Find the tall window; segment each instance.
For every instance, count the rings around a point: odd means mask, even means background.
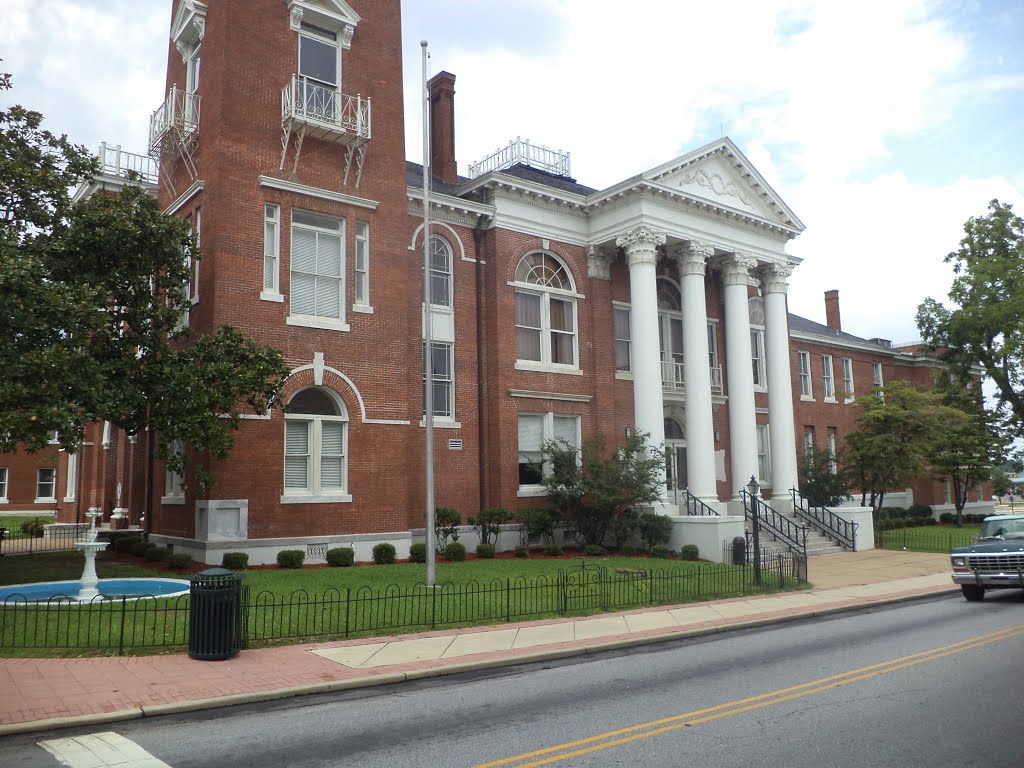
[[[356,225],[355,248],[355,304],[359,306],[368,307],[370,303],[369,294],[369,270],[370,246],[369,223],[359,221]]]
[[[536,467],[541,463],[543,443],[549,440],[562,441],[577,449],[580,445],[580,420],[578,416],[547,413],[543,414],[520,414],[518,425],[518,473],[520,489],[542,491],[541,474]]]
[[[884,386],[882,367],[882,363],[875,362],[873,365],[873,384],[875,388],[878,388]]]
[[[832,355],[822,355],[823,371],[823,396],[826,401],[834,401],[835,397],[833,366]]]
[[[430,296],[432,305],[448,307],[452,306],[452,248],[446,240],[438,236],[430,236]]]
[[[756,425],[757,455],[759,478],[762,484],[771,483],[770,448],[770,443],[768,431],[768,425]]]
[[[275,204],[266,204],[264,216],[264,254],[263,277],[263,294],[260,298],[275,297],[280,294],[279,283],[280,216],[280,207]]]
[[[8,469],[5,467],[0,467],[0,503],[6,503],[8,496]]]
[[[284,490],[286,496],[298,496],[310,501],[337,500],[337,496],[344,494],[347,486],[347,416],[341,402],[322,388],[312,387],[300,391],[292,398],[285,410],[285,453]]]
[[[37,471],[36,503],[45,502],[55,502],[55,492],[56,472],[56,468],[39,468]]]
[[[565,368],[577,366],[576,296],[571,275],[563,263],[551,254],[537,252],[526,255],[520,262],[515,273],[516,325],[517,360]]]
[[[77,472],[77,466],[78,458],[76,453],[68,453],[67,460],[66,486],[65,490],[64,501],[74,501],[76,494]]]
[[[302,211],[292,211],[291,273],[291,314],[343,321],[344,257],[342,246],[343,238],[343,220]]]
[[[837,430],[833,427],[829,427],[827,433],[829,460],[829,466],[832,474],[837,474],[838,470],[837,457],[838,446],[837,445]]]
[[[663,277],[657,279],[657,291],[659,334],[659,345],[662,367],[662,381],[665,388],[682,390],[684,383],[684,366],[682,300],[680,288],[675,282]]]
[[[303,23],[300,28],[299,41],[299,74],[301,93],[301,100],[307,116],[321,119],[330,122],[336,122],[338,118],[340,79],[340,52],[336,33]]]
[[[431,342],[431,348],[432,352],[430,358],[432,378],[433,411],[435,418],[454,419],[454,387],[453,348],[451,343],[443,342]],[[424,373],[424,388],[426,378]]]
[[[162,503],[181,504],[184,499],[184,483],[182,475],[174,470],[169,465],[165,465],[165,488]],[[182,451],[182,443],[176,442],[172,449],[176,452]]]
[[[816,446],[815,427],[805,427],[804,432],[804,448],[805,456],[811,456]]]
[[[800,391],[801,397],[809,399],[813,397],[812,390],[812,382],[810,366],[810,356],[809,352],[803,351],[798,352],[799,369]]]
[[[616,370],[623,371],[629,371],[631,366],[630,308],[626,307],[614,306],[615,358]]]
[[[854,386],[852,358],[842,358],[843,389],[845,393],[845,402],[851,402],[854,400]]]
[[[190,278],[192,286],[191,289],[191,303],[194,305],[199,302],[199,276],[201,253],[200,245],[201,239],[201,209],[196,208],[194,218],[194,238],[195,252],[191,260],[191,273]]]
[[[750,326],[753,382],[755,388],[763,390],[767,387],[765,353],[765,335],[764,326],[765,322],[764,301],[761,296],[753,296],[748,301],[748,310]]]

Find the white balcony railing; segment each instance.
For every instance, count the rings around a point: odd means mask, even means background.
[[[500,148],[478,162],[468,164],[468,174],[470,178],[475,178],[485,173],[511,167],[517,164],[522,164],[561,176],[570,177],[570,153],[548,148],[517,137],[514,141],[510,141],[507,146]]]
[[[371,138],[371,99],[353,96],[312,83],[302,77],[294,76],[281,92],[282,124],[301,123],[314,128],[314,134],[320,138],[331,138],[347,143],[360,143]]]
[[[172,85],[165,102],[153,112],[150,119],[149,150],[151,154],[158,155],[169,144],[165,139],[174,134],[177,143],[187,141],[198,131],[200,115],[200,98],[198,93],[188,93]]]
[[[684,364],[678,361],[670,360],[661,360],[663,390],[671,392],[682,392],[684,388]],[[711,390],[713,394],[720,394],[724,392],[723,384],[722,369],[720,365],[711,365],[710,373]]]
[[[155,184],[158,179],[158,163],[152,156],[123,151],[119,145],[109,145],[104,141],[99,147],[98,156],[100,162],[102,175],[125,178],[131,173],[137,174],[144,181]]]

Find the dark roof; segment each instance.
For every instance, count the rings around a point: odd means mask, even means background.
[[[577,183],[574,179],[553,174],[526,165],[519,164],[496,172],[511,176],[560,191],[585,196],[593,194],[596,190]],[[423,182],[423,165],[407,160],[406,165],[406,173],[407,187],[422,188]],[[449,184],[441,180],[437,176],[433,176],[431,189],[445,194],[454,195],[459,187],[471,179],[459,176],[459,183],[455,185]]]
[[[892,349],[874,341],[853,335],[810,320],[794,314],[788,314],[790,331],[794,331],[819,336],[828,339],[839,339],[864,344],[870,344],[885,349]]]

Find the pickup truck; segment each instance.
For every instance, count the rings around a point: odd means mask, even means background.
[[[956,548],[951,552],[952,578],[953,582],[960,585],[964,598],[969,601],[982,601],[987,590],[1007,588],[1024,588],[1024,514],[988,516],[983,522],[977,542],[971,546]]]

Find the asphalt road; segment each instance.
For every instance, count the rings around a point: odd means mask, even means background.
[[[119,762],[126,768],[222,768],[448,766],[625,766],[726,768],[829,766],[1021,766],[1024,753],[1024,592],[991,593],[982,604],[949,597],[689,641],[659,644],[632,651],[362,691],[115,724],[86,731],[64,731],[12,737],[0,744],[0,767],[13,768],[97,765],[95,755],[106,749],[113,757],[135,751],[137,762]],[[90,747],[91,764],[75,750],[84,744]]]

